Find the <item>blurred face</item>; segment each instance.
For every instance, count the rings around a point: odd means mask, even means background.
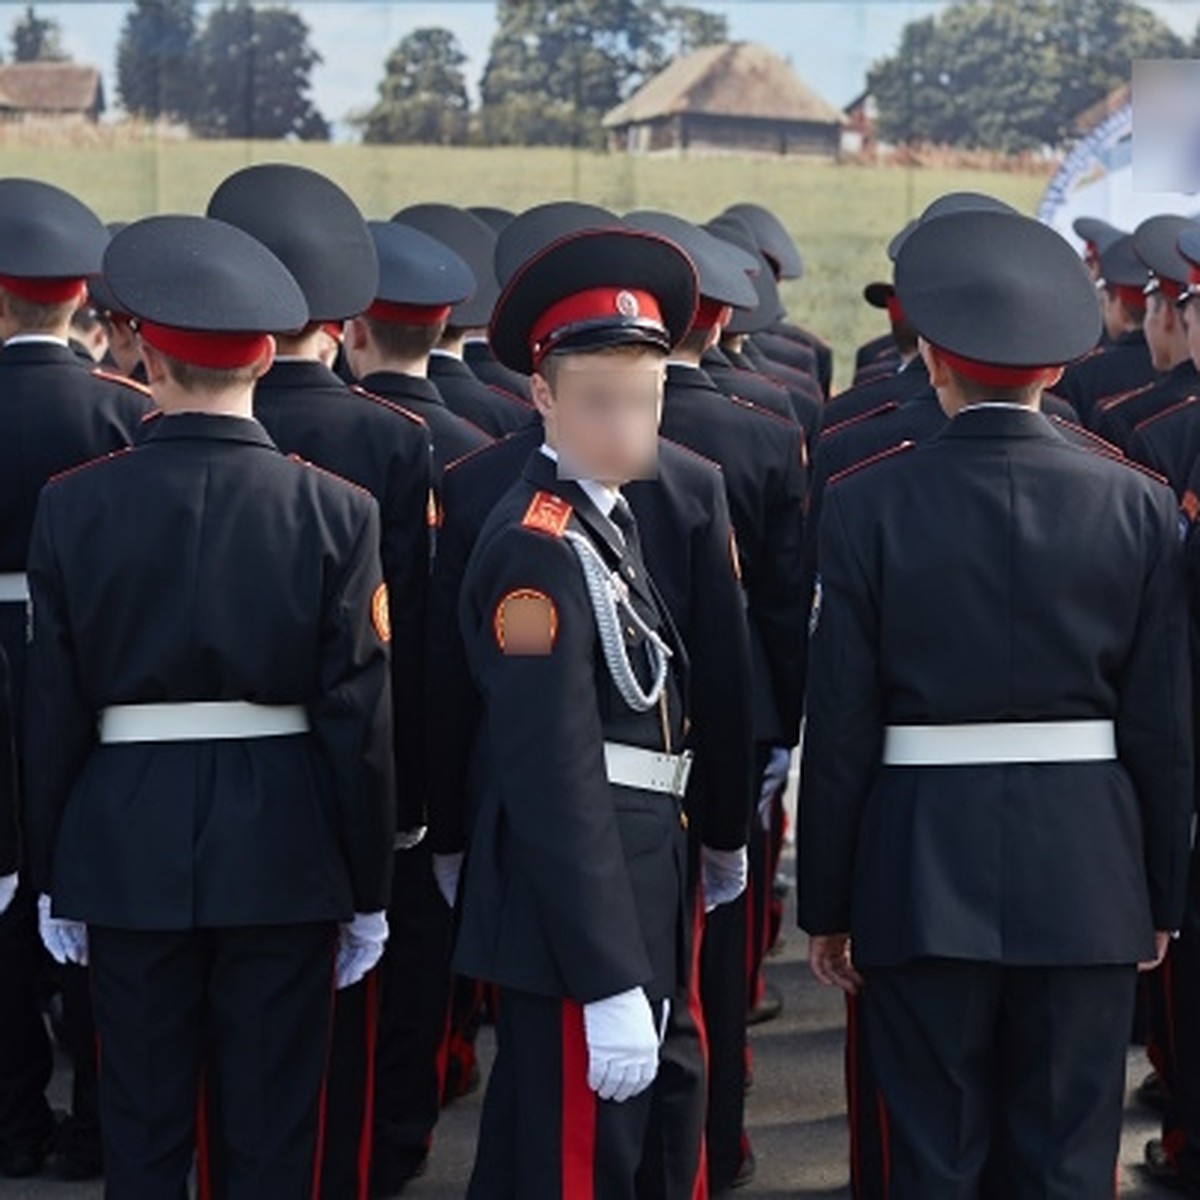
[[[560,474],[567,478],[585,478],[616,487],[634,479],[654,477],[657,466],[657,433],[661,415],[665,372],[664,357],[654,350],[621,350],[617,352],[562,356],[555,369],[553,385],[540,373],[532,377],[532,397],[545,422],[547,441],[558,451]]]
[[[1154,369],[1160,372],[1169,370],[1185,359],[1189,353],[1186,334],[1179,311],[1171,300],[1159,291],[1149,297],[1144,327]]]
[[[1186,340],[1190,357],[1200,371],[1200,296],[1189,296],[1180,309],[1182,315],[1186,332]]]

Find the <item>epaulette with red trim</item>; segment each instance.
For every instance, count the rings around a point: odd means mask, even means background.
[[[503,387],[493,384],[486,384],[485,386],[500,397],[508,401],[517,405],[524,410],[532,411],[536,411],[536,407],[532,403],[521,396]]]
[[[1105,413],[1118,407],[1130,399],[1148,392],[1157,385],[1157,381],[1151,381],[1139,387],[1120,393],[1100,398],[1093,407]]]
[[[372,493],[365,487],[331,470],[294,453],[285,456],[291,461],[314,471],[323,476],[348,486],[368,497],[372,497]]]
[[[405,417],[413,423],[423,427],[427,424],[421,416],[407,408],[375,393],[371,392],[357,384],[349,386],[350,391],[357,395]]]
[[[521,521],[521,527],[544,533],[555,538],[562,538],[574,510],[569,502],[550,492],[538,491],[534,495]]]
[[[884,402],[877,406],[825,427],[820,431],[818,440],[835,435],[866,421],[896,410],[900,407],[899,402],[893,400]]]
[[[769,418],[785,427],[792,428],[800,428],[799,424],[795,419],[784,416],[764,406],[742,399],[735,395],[730,395],[729,401],[740,408],[747,409],[761,415]]]
[[[1045,416],[1053,424],[1068,430],[1074,435],[1088,442],[1095,451],[1106,455],[1124,458],[1124,453],[1121,448],[1105,439],[1096,433],[1077,423],[1071,421],[1056,414],[1049,413]]]
[[[1200,399],[1196,395],[1191,395],[1165,409],[1153,414],[1134,425],[1134,431],[1139,434],[1157,422],[1194,404]]]
[[[145,425],[149,424],[163,417],[165,412],[161,409],[155,408],[144,414],[140,419],[140,424]]]
[[[52,484],[91,468],[110,462],[133,452],[136,447],[124,447],[74,465],[54,474],[49,478],[48,483]]]
[[[870,467],[892,458],[915,447],[917,443],[911,439],[907,439],[889,448],[878,452],[865,459],[853,464],[834,474],[828,480],[826,486],[831,486]]]
[[[494,439],[490,442],[475,447],[446,464],[443,470],[443,477],[457,468],[469,462],[488,450],[494,445],[498,445],[508,437],[514,435],[510,434],[504,438]]]
[[[1119,452],[1113,453],[1097,451],[1100,456],[1133,470],[1154,481],[1165,486],[1170,486],[1169,480],[1163,475],[1146,465]]]
[[[151,396],[151,390],[147,385],[117,372],[110,371],[101,367],[97,366],[90,369],[90,373],[93,377],[125,386],[147,397]]]
[[[667,443],[674,449],[679,451],[705,465],[714,469],[719,473],[723,470],[719,463],[691,447],[666,436],[659,434],[659,440]]]

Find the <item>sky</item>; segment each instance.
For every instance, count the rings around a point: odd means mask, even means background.
[[[786,58],[804,81],[827,100],[841,108],[862,91],[869,66],[894,51],[906,22],[940,11],[950,0],[691,0],[696,6],[727,15],[732,39],[762,42]],[[438,25],[454,32],[469,60],[466,72],[474,95],[495,27],[495,4],[481,0],[444,0],[436,4],[394,0],[294,0],[290,7],[300,12],[312,30],[312,41],[325,60],[313,73],[313,99],[335,128],[335,135],[347,136],[346,116],[371,106],[388,55],[405,34],[422,26]],[[116,42],[128,4],[102,0],[56,0],[35,5],[39,13],[59,21],[67,50],[75,60],[96,64],[102,71],[110,108],[116,105],[114,66]],[[1182,35],[1190,37],[1200,21],[1200,0],[1145,0],[1147,4]],[[7,32],[23,10],[26,0],[0,0],[0,40],[7,46]],[[200,10],[212,6],[202,0]]]

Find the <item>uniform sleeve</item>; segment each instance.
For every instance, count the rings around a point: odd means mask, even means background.
[[[14,873],[18,869],[19,859],[17,770],[14,737],[14,701],[9,663],[5,652],[0,647],[0,877]]]
[[[691,657],[691,706],[695,725],[696,765],[704,789],[703,844],[716,849],[735,849],[745,844],[752,801],[754,761],[750,646],[744,596],[735,570],[736,547],[723,486],[714,479],[712,518],[697,536],[693,565],[691,638],[696,648]]]
[[[1146,868],[1155,929],[1179,929],[1185,904],[1193,785],[1191,705],[1186,603],[1177,511],[1167,490],[1155,488],[1150,530],[1157,543],[1143,585],[1142,603],[1135,637],[1122,674],[1116,724],[1118,755],[1132,780],[1141,805]]]
[[[331,772],[342,848],[349,870],[356,912],[385,910],[389,902],[396,822],[391,734],[392,730],[387,637],[386,602],[379,556],[379,517],[375,500],[370,500],[352,550],[327,602],[322,624],[319,695],[311,708],[313,731]]]
[[[429,840],[434,853],[454,853],[466,849],[466,796],[468,767],[480,718],[479,697],[471,677],[457,615],[459,594],[472,542],[466,520],[459,519],[453,499],[453,473],[445,476],[445,508],[431,580],[428,622],[428,664],[426,694],[427,764]]]
[[[800,785],[798,831],[799,867],[798,876],[799,924],[812,935],[849,932],[853,868],[860,813],[879,767],[883,733],[883,700],[878,668],[879,604],[846,530],[836,491],[827,491],[819,538],[820,576],[814,596],[810,625],[807,719]]]
[[[500,855],[507,871],[520,875],[519,886],[531,895],[569,997],[583,1004],[647,984],[653,975],[643,941],[603,758],[603,733],[595,678],[596,626],[579,567],[569,546],[538,533],[519,531],[498,536],[471,565],[462,615],[468,656],[483,702],[491,787],[499,789],[503,846],[485,848],[487,854]]]
[[[383,536],[381,546],[383,572],[388,589],[391,629],[393,742],[397,793],[397,827],[401,832],[416,829],[426,822],[423,692],[426,666],[426,623],[430,562],[430,505],[432,481],[432,465],[429,435],[422,429],[420,437],[411,439],[411,453],[395,457],[382,507]]]
[[[39,892],[50,892],[55,843],[60,821],[74,784],[95,742],[95,712],[81,690],[69,624],[67,602],[54,541],[53,485],[41,494],[32,533],[27,569],[31,596],[33,637],[29,650],[26,693],[25,780],[23,823],[26,879]]]
[[[804,684],[806,599],[803,591],[805,474],[800,430],[792,430],[786,442],[789,448],[772,487],[765,519],[765,549],[750,587],[751,617],[762,637],[768,653],[774,693],[781,723],[783,744],[792,747],[798,743]]]

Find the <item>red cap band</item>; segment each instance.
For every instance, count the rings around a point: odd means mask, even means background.
[[[341,342],[343,335],[343,326],[341,322],[321,322],[321,329],[331,338],[336,341]]]
[[[222,333],[185,330],[159,325],[144,320],[139,323],[138,329],[143,341],[171,358],[197,366],[218,369],[232,369],[253,364],[261,360],[269,351],[270,341],[267,335],[259,333]]]
[[[1200,265],[1193,263],[1189,261],[1188,285],[1196,285],[1200,284]]]
[[[1056,368],[1055,366],[1029,367],[1007,367],[983,363],[953,354],[937,346],[938,356],[957,373],[965,378],[985,385],[1006,388],[1015,388],[1033,384]]]
[[[886,298],[885,307],[891,321],[895,324],[903,322],[905,318],[904,310],[897,296],[894,294]]]
[[[693,331],[707,331],[717,327],[724,328],[732,316],[732,307],[706,297],[701,297],[692,326]]]
[[[1139,311],[1145,308],[1146,299],[1143,287],[1132,285],[1115,285],[1106,283],[1105,286],[1114,297],[1119,300],[1129,309]]]
[[[1169,279],[1155,274],[1152,278],[1150,289],[1143,294],[1149,294],[1154,291],[1160,292],[1170,300],[1174,301],[1178,300],[1185,290],[1186,285],[1175,280]]]
[[[424,306],[400,303],[376,299],[367,310],[365,315],[369,318],[380,322],[418,326],[433,326],[448,318],[452,310],[452,305],[432,306]]]
[[[55,279],[27,278],[0,275],[0,285],[16,296],[32,303],[47,305],[59,304],[73,301],[82,303],[87,293],[87,286],[85,278],[59,278]]]
[[[597,287],[571,295],[550,306],[532,326],[529,337],[529,343],[535,367],[544,358],[560,335],[570,327],[585,322],[607,318],[640,319],[660,325],[664,324],[658,301],[654,295],[642,290],[611,287]]]

